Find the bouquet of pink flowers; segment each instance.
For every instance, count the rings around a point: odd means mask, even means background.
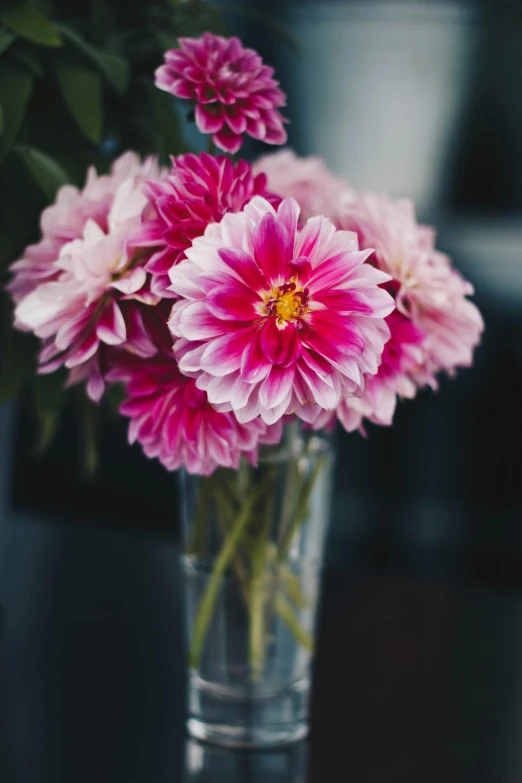
[[[349,432],[364,427],[364,420],[390,425],[398,396],[410,398],[425,384],[435,389],[437,373],[469,365],[483,327],[479,312],[467,298],[473,289],[451,266],[448,257],[436,249],[434,229],[416,224],[413,204],[372,193],[358,193],[330,173],[319,158],[300,159],[286,149],[250,163],[211,153],[181,155],[165,171],[153,157],[141,162],[132,151],[115,161],[110,175],[99,176],[91,168],[83,191],[65,185],[41,216],[42,239],[11,266],[14,277],[9,287],[16,305],[15,327],[33,332],[42,342],[38,372],[49,373],[64,365],[69,371],[68,385],[85,381],[88,396],[98,402],[109,383],[123,382],[126,396],[120,412],[131,419],[129,438],[140,442],[147,457],[156,457],[170,470],[185,466],[189,472],[208,475],[219,466],[238,468],[241,455],[254,462],[259,443],[278,438],[283,417],[296,416],[316,428],[332,426],[336,416]],[[156,86],[195,103],[195,122],[202,133],[212,134],[210,146],[237,154],[246,134],[273,145],[287,141],[280,109],[286,102],[271,69],[239,41],[207,34],[201,39],[180,39],[180,48],[168,52],[156,75]]]
[[[293,537],[304,518],[317,470],[298,475],[286,493],[287,508],[274,544],[262,520],[276,492],[270,469],[259,482],[254,467],[283,440],[284,425],[301,421],[309,439],[319,430],[330,431],[338,419],[345,430],[364,432],[366,422],[390,426],[398,398],[413,398],[423,386],[437,387],[437,374],[470,365],[483,328],[481,316],[468,297],[473,290],[435,246],[435,230],[417,223],[411,202],[356,190],[330,173],[320,158],[300,158],[287,149],[269,154],[252,163],[235,157],[247,135],[270,144],[285,144],[284,94],[259,55],[234,38],[227,39],[207,33],[200,39],[182,38],[156,73],[156,86],[194,105],[196,126],[209,137],[209,152],[176,156],[165,170],[152,158],[142,161],[131,151],[118,158],[107,176],[89,170],[83,191],[66,185],[41,217],[42,238],[12,265],[11,295],[16,305],[14,326],[40,337],[39,373],[50,373],[65,366],[69,385],[83,383],[91,400],[99,401],[109,385],[120,384],[125,394],[119,412],[130,420],[129,439],[169,469],[210,477],[199,497],[199,522],[188,551],[198,554],[212,507],[222,519],[214,571],[201,597],[192,642],[192,665],[198,666],[219,592],[219,580],[230,565],[238,576],[251,619],[250,664],[259,675],[263,664],[264,630],[273,607],[305,646],[310,641],[292,613],[292,602],[263,582],[259,574],[278,573],[296,607],[300,600],[284,568]]]

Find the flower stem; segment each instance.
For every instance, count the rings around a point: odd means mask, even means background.
[[[264,631],[265,627],[264,618],[264,586],[263,573],[252,577],[251,583],[250,612],[250,663],[253,679],[259,679],[262,673],[264,658]]]
[[[208,584],[200,604],[196,618],[194,634],[189,657],[191,667],[196,669],[199,665],[206,634],[221,587],[221,579],[234,556],[246,526],[249,520],[252,507],[256,497],[253,493],[247,498],[230,531],[226,538],[215,562]]]
[[[279,548],[278,561],[281,565],[287,559],[293,539],[299,527],[307,518],[309,514],[308,504],[315,482],[327,459],[326,455],[321,455],[317,460],[317,462],[312,472],[303,483],[299,493],[296,506],[292,520],[284,532]]]
[[[287,625],[298,642],[309,651],[312,652],[314,647],[311,635],[301,627],[295,614],[291,606],[285,598],[281,594],[277,594],[275,600],[275,607],[277,612],[281,618]]]
[[[248,607],[249,599],[248,574],[240,552],[238,547],[232,559],[233,566],[240,588],[241,593],[246,606]],[[226,521],[227,517],[227,512],[230,508],[227,503],[225,497],[221,495],[219,485],[216,485],[215,489],[216,509],[216,514],[218,522],[224,540],[230,531]]]
[[[276,476],[271,470],[267,476],[268,482],[268,492],[264,500],[264,513],[259,532],[252,551],[251,566],[252,573],[250,595],[250,663],[254,679],[260,679],[264,662],[266,642],[265,635],[265,609],[267,569],[273,508],[273,482]]]
[[[288,463],[286,473],[282,507],[278,535],[278,545],[280,546],[284,540],[288,529],[292,522],[292,518],[295,505],[295,498],[299,477],[297,465],[292,453],[295,446],[295,441],[298,436],[298,431],[296,422],[292,422],[288,427],[285,435],[286,445],[288,452]]]
[[[201,557],[203,556],[205,540],[207,532],[209,505],[211,494],[211,490],[210,481],[203,481],[201,494],[199,498],[196,513],[196,517],[194,527],[188,543],[187,549],[189,554],[193,554]]]

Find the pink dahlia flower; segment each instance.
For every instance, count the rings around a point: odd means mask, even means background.
[[[337,410],[338,418],[349,433],[357,429],[363,431],[363,418],[376,424],[387,426],[391,425],[396,406],[397,397],[410,398],[415,396],[417,387],[411,376],[422,361],[424,355],[423,350],[424,333],[414,326],[413,322],[396,309],[387,317],[386,322],[390,330],[390,338],[384,347],[381,364],[376,375],[366,377],[364,391],[360,398],[341,400]]]
[[[146,326],[147,315],[142,304],[157,303],[148,290],[147,277],[140,254],[129,248],[128,241],[139,223],[146,200],[143,191],[143,175],[141,171],[124,180],[116,193],[108,216],[106,231],[94,219],[88,219],[81,236],[63,245],[54,264],[55,273],[52,280],[42,282],[18,302],[15,312],[16,322],[43,340],[43,347],[39,358],[41,374],[51,372],[63,365],[70,370],[69,383],[87,381],[87,392],[93,400],[99,400],[104,390],[102,366],[104,346],[122,346],[144,358],[154,355],[156,349],[148,334]]]
[[[355,231],[363,248],[372,247],[376,249],[370,260],[380,269],[392,277],[394,281],[387,287],[395,295],[397,311],[388,318],[391,338],[385,349],[381,366],[377,375],[367,381],[365,392],[359,400],[344,400],[339,409],[339,417],[348,430],[359,428],[363,417],[379,424],[391,424],[397,396],[412,398],[420,386],[427,385],[437,388],[436,374],[443,370],[453,373],[457,366],[469,366],[483,330],[483,322],[477,307],[466,298],[474,289],[452,268],[448,257],[436,250],[434,244],[435,234],[432,228],[417,225],[412,203],[405,200],[395,201],[383,195],[369,193],[357,194],[347,191],[339,202],[336,221],[342,228]]]
[[[63,246],[69,242],[82,236],[87,221],[92,220],[106,232],[108,227],[108,216],[116,193],[122,183],[131,176],[140,175],[147,179],[157,175],[157,165],[154,158],[148,158],[142,163],[134,152],[126,152],[113,163],[110,174],[98,176],[93,166],[89,169],[85,186],[82,191],[71,185],[65,185],[58,191],[55,203],[45,209],[42,213],[40,223],[42,237],[39,242],[27,247],[22,258],[11,265],[10,270],[14,276],[7,288],[16,304],[41,283],[55,279],[60,275],[60,270],[55,264]]]
[[[186,253],[188,258],[170,270],[173,291],[182,298],[174,306],[169,324],[173,334],[179,338],[175,346],[183,373],[197,377],[197,386],[207,392],[209,401],[224,411],[234,410],[241,423],[260,416],[268,425],[295,411],[301,416],[307,404],[320,409],[334,409],[343,396],[360,393],[364,373],[376,373],[389,332],[383,319],[393,310],[393,298],[378,286],[390,277],[364,262],[372,251],[359,251],[354,233],[336,230],[330,221],[319,217],[310,219],[301,231],[297,227],[299,208],[295,199],[284,199],[277,211],[264,199],[256,196],[242,213],[225,215],[220,224],[211,224]]]
[[[263,195],[274,203],[280,202],[265,191],[266,179],[262,174],[254,176],[250,165],[244,159],[235,164],[225,156],[215,157],[204,153],[200,155],[188,154],[172,159],[172,168],[166,178],[147,183],[145,190],[149,203],[143,222],[133,240],[137,246],[150,248],[153,252],[146,264],[146,269],[152,275],[151,290],[162,297],[173,297],[167,272],[182,258],[195,237],[201,236],[210,222],[219,222],[225,213],[241,211],[254,195]]]
[[[195,101],[195,118],[198,129],[203,133],[212,134],[213,141],[219,148],[235,154],[241,147],[245,133],[268,144],[284,144],[287,137],[284,128],[285,119],[278,109],[286,104],[285,97],[273,75],[274,69],[263,64],[261,57],[252,49],[245,49],[238,38],[224,38],[206,32],[201,39],[179,38],[180,48],[167,51],[165,55],[165,63],[156,70],[156,86],[178,97]]]
[[[268,427],[259,419],[240,424],[233,413],[220,413],[211,406],[204,391],[198,389],[194,380],[181,374],[173,354],[167,350],[160,350],[156,356],[144,362],[123,352],[113,357],[107,379],[124,383],[126,398],[120,408],[120,413],[130,418],[129,443],[140,442],[146,457],[157,458],[169,471],[184,467],[191,473],[209,476],[218,466],[238,469],[242,453],[255,465],[259,444],[264,443],[278,443],[281,432]]]
[[[331,219],[335,218],[340,196],[346,189],[346,184],[330,172],[321,158],[317,156],[299,158],[291,149],[284,149],[260,157],[252,166],[254,174],[266,174],[268,190],[282,198],[293,197],[298,203],[301,209],[300,218],[303,222],[316,215],[325,215]]]

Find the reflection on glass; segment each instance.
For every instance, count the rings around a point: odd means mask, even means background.
[[[202,744],[188,739],[186,743],[185,768],[185,783],[307,783],[307,771],[308,747],[306,742],[295,743],[284,750],[264,751],[257,752],[249,751],[235,751]]]

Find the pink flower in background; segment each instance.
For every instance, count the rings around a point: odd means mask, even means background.
[[[284,144],[287,137],[284,128],[285,119],[278,109],[286,104],[285,97],[273,75],[274,69],[263,64],[261,57],[253,50],[244,48],[240,40],[234,37],[229,39],[206,32],[202,38],[179,38],[180,48],[167,51],[165,55],[165,63],[156,70],[156,86],[178,97],[195,101],[195,118],[198,129],[203,133],[212,134],[213,141],[219,148],[234,154],[242,147],[244,133],[270,144]]]
[[[242,213],[225,215],[220,223],[209,225],[203,237],[195,239],[184,260],[170,270],[173,291],[182,298],[174,306],[169,324],[173,334],[179,338],[175,346],[183,373],[197,377],[197,386],[207,392],[209,401],[224,411],[234,410],[241,423],[260,416],[268,425],[295,411],[301,416],[303,406],[333,410],[344,396],[360,393],[363,373],[376,374],[383,348],[390,334],[383,319],[393,310],[393,298],[379,286],[390,278],[364,262],[371,251],[359,251],[354,233],[336,230],[330,221],[319,217],[309,220],[302,230],[296,228],[300,210],[295,199],[284,199],[277,211],[262,197],[255,197]]]
[[[474,349],[478,344],[485,325],[478,309],[467,297],[474,293],[473,286],[462,278],[458,271],[452,268],[448,257],[431,247],[426,264],[418,274],[418,285],[411,288],[402,306],[408,309],[411,317],[426,336],[423,344],[424,358],[422,364],[416,367],[413,373],[414,380],[421,385],[427,384],[437,389],[436,374],[443,370],[452,375],[458,367],[468,367],[472,365]]]
[[[346,430],[350,432],[358,429],[363,431],[363,418],[382,426],[391,425],[396,406],[397,396],[410,399],[415,396],[417,387],[410,374],[416,370],[424,355],[423,347],[424,333],[414,326],[413,322],[396,309],[387,317],[386,322],[390,330],[390,338],[384,347],[381,364],[376,375],[366,377],[364,392],[360,398],[341,400],[337,410],[338,417]]]
[[[147,276],[140,253],[128,247],[129,238],[139,224],[146,201],[143,191],[143,173],[139,171],[126,179],[119,187],[107,218],[105,231],[94,219],[88,219],[81,236],[63,245],[54,265],[56,272],[52,280],[42,282],[18,302],[15,312],[16,323],[43,340],[43,347],[39,358],[41,374],[51,372],[63,365],[70,370],[69,384],[87,380],[87,392],[93,400],[99,400],[104,390],[103,374],[100,362],[104,346],[122,346],[142,357],[151,357],[157,350],[148,335],[143,305],[157,302],[148,289]],[[151,164],[147,173],[151,174],[155,167]]]
[[[84,382],[89,398],[99,402],[108,383],[122,383],[126,395],[119,411],[129,419],[129,439],[171,471],[183,466],[191,473],[210,475],[220,466],[237,470],[243,457],[255,465],[260,445],[280,443],[284,422],[299,417],[309,429],[332,428],[338,419],[347,431],[364,431],[365,421],[390,426],[399,398],[413,398],[421,386],[437,387],[437,374],[470,365],[484,326],[479,312],[469,299],[474,289],[454,270],[448,257],[436,249],[434,229],[417,224],[412,202],[372,193],[360,193],[331,173],[319,157],[300,158],[287,148],[259,158],[254,164],[205,153],[174,156],[170,171],[160,169],[154,157],[142,162],[133,151],[120,156],[106,176],[90,169],[83,189],[65,185],[41,217],[41,239],[10,267],[13,277],[8,287],[15,305],[15,327],[40,338],[39,373],[50,373],[64,366],[68,372],[67,385]],[[285,144],[285,97],[273,72],[255,51],[244,48],[240,40],[206,33],[200,38],[179,38],[180,48],[165,52],[165,63],[156,70],[156,87],[193,104],[196,126],[224,151],[235,154],[248,136],[272,144]]]
[[[146,457],[157,458],[169,471],[184,467],[191,473],[209,475],[219,466],[238,469],[242,453],[255,465],[260,443],[278,443],[281,436],[281,428],[269,428],[259,418],[241,425],[232,413],[220,413],[211,406],[204,391],[197,388],[195,381],[181,374],[173,353],[164,349],[145,362],[123,352],[112,357],[108,380],[124,382],[126,398],[120,408],[120,413],[130,418],[129,443],[140,442]]]
[[[187,154],[172,159],[172,167],[167,178],[147,183],[145,190],[149,203],[144,220],[133,240],[136,245],[149,248],[153,251],[146,264],[146,270],[152,274],[151,288],[153,292],[163,297],[172,297],[168,272],[184,255],[194,238],[202,235],[210,222],[219,222],[226,212],[239,212],[255,195],[262,195],[279,204],[279,200],[266,193],[266,178],[262,174],[254,176],[250,165],[244,159],[235,164],[225,156],[214,157],[203,152],[201,155]]]
[[[252,166],[254,174],[266,174],[268,189],[282,198],[293,197],[299,204],[301,210],[300,217],[302,223],[316,215],[325,215],[331,219],[335,217],[340,195],[346,190],[347,186],[342,180],[336,177],[330,172],[321,158],[317,156],[300,158],[291,149],[283,149],[260,157]]]
[[[40,222],[42,237],[38,243],[27,247],[22,258],[11,265],[10,270],[14,275],[13,279],[7,287],[15,303],[19,302],[42,282],[56,279],[60,274],[60,269],[55,264],[63,246],[72,240],[80,238],[88,220],[95,221],[105,232],[108,228],[107,220],[116,193],[121,184],[130,177],[138,175],[148,179],[158,175],[157,163],[154,158],[149,158],[142,162],[134,152],[126,152],[113,163],[110,174],[99,176],[92,166],[88,171],[86,183],[82,191],[71,185],[65,185],[58,191],[55,203],[45,209],[42,214]],[[23,328],[21,324],[16,324],[19,328]]]
[[[346,191],[339,201],[336,223],[342,227],[356,232],[361,247],[373,247],[376,251],[370,259],[381,270],[394,278],[389,287],[396,297],[397,311],[388,318],[392,338],[385,349],[381,366],[377,375],[367,381],[366,389],[360,400],[345,400],[339,408],[339,417],[348,430],[359,428],[363,417],[379,424],[391,424],[397,396],[410,398],[415,396],[417,388],[426,384],[437,388],[436,374],[443,370],[452,374],[457,366],[469,366],[483,329],[483,322],[477,307],[466,298],[474,289],[452,268],[448,258],[434,248],[435,233],[431,228],[417,224],[412,203],[405,200],[395,201],[384,195]]]

